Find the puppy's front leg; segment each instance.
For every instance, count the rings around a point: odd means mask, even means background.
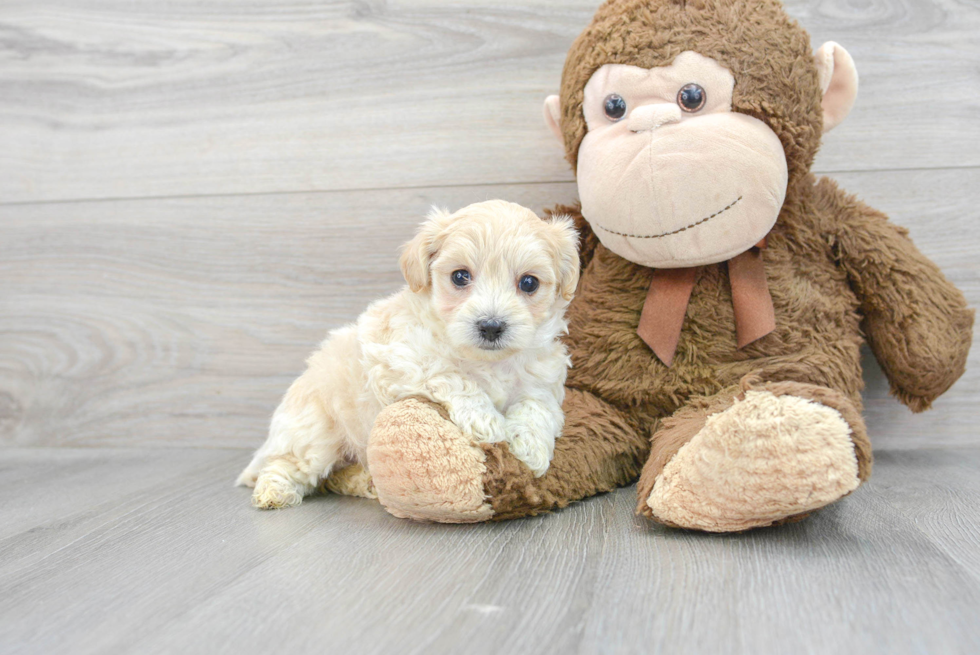
[[[390,358],[378,358],[377,363],[369,371],[369,384],[384,406],[414,396],[422,396],[446,408],[451,421],[466,435],[479,442],[494,443],[505,440],[505,419],[484,391],[474,382],[454,373],[443,373],[430,377],[419,384],[417,371],[424,370],[425,366],[408,359],[410,365],[397,369],[391,366]]]
[[[564,422],[564,414],[560,403],[557,398],[549,394],[542,394],[538,396],[527,396],[520,399],[507,410],[506,417],[506,439],[512,454],[527,465],[538,478],[544,475],[548,468],[554,452],[555,440],[560,436]]]
[[[444,406],[454,424],[465,434],[480,442],[493,443],[502,441],[506,438],[504,417],[496,408],[487,394],[473,382],[454,375],[444,375],[430,379],[425,386],[426,395],[433,401]]]
[[[499,412],[486,395],[481,394],[473,396],[458,396],[441,402],[447,409],[451,420],[465,434],[472,437],[477,441],[487,443],[494,443],[503,441],[506,437],[504,416]]]

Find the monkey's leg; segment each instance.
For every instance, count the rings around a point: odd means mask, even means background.
[[[747,376],[740,385],[708,398],[694,398],[669,418],[664,420],[652,439],[652,449],[638,484],[638,513],[670,526],[714,532],[733,532],[795,520],[848,494],[870,476],[872,463],[871,448],[860,412],[846,396],[829,388],[796,382],[764,382]]]
[[[395,516],[420,520],[456,523],[517,518],[563,507],[574,501],[630,483],[636,478],[649,450],[649,440],[617,410],[589,393],[568,388],[563,408],[566,414],[563,436],[556,441],[555,453],[547,473],[538,479],[508,451],[506,444],[474,444],[451,423],[442,408],[423,400],[409,399],[387,407],[377,419],[368,447],[369,466],[380,502]]]

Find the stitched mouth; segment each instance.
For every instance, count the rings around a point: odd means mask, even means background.
[[[677,234],[701,225],[714,218],[723,214],[740,202],[743,196],[740,196],[727,206],[720,210],[708,216],[686,226],[665,233],[650,235],[641,235],[625,233],[620,232],[606,228],[596,223],[592,223],[598,228],[609,233],[629,238],[648,239],[657,239]]]

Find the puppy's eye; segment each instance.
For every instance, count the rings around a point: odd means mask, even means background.
[[[529,275],[524,275],[519,282],[519,287],[521,291],[528,294],[532,294],[539,288],[539,281],[536,277]]]
[[[471,280],[471,275],[466,269],[460,269],[452,272],[451,277],[452,283],[457,287],[465,287]]]
[[[612,121],[617,121],[621,119],[626,115],[627,107],[625,100],[620,96],[616,94],[611,94],[604,99],[604,111],[606,116]]]
[[[695,112],[701,109],[705,105],[706,99],[706,92],[699,84],[692,83],[686,85],[678,92],[677,101],[681,108],[687,112]]]

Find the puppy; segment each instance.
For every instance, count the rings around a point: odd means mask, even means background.
[[[411,396],[424,397],[445,407],[452,421],[476,442],[508,442],[510,451],[540,477],[547,470],[564,420],[562,404],[569,357],[559,338],[566,330],[564,312],[579,280],[578,237],[569,218],[557,217],[545,222],[524,206],[497,200],[471,205],[455,213],[434,210],[403,250],[400,262],[408,287],[371,305],[354,324],[333,331],[307,362],[308,369],[292,384],[273,416],[268,438],[236,483],[255,487],[251,502],[258,508],[278,508],[297,504],[334,470],[355,462],[367,469],[366,447],[373,424],[382,407]]]

